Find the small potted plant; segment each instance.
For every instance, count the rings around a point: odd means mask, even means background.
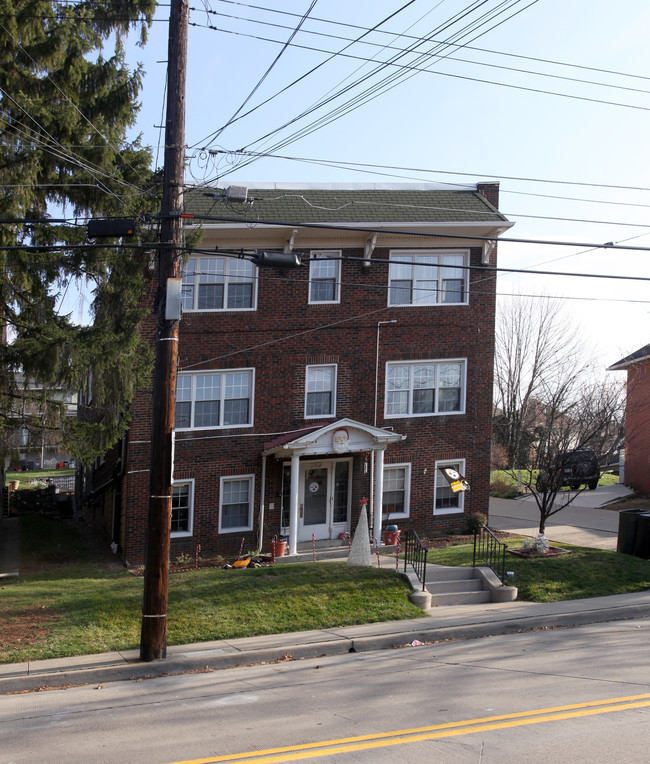
[[[400,536],[401,531],[398,529],[397,525],[392,524],[385,527],[383,535],[384,544],[389,545],[393,545],[397,544]]]

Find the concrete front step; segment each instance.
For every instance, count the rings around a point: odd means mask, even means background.
[[[465,604],[477,604],[491,601],[491,590],[484,588],[483,580],[472,567],[429,566],[427,570],[427,582],[426,589],[431,595],[431,606],[445,606]]]
[[[459,592],[453,592],[449,593],[432,595],[431,600],[431,606],[446,606],[466,604],[479,604],[491,601],[491,591],[482,590],[481,591]]]
[[[436,582],[454,580],[470,580],[475,578],[475,569],[472,567],[455,567],[436,565],[427,565],[427,582]]]
[[[442,581],[427,581],[427,589],[432,595],[456,592],[466,592],[483,591],[482,581],[476,577],[471,579],[450,580]]]

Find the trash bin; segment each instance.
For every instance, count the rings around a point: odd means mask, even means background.
[[[650,559],[650,512],[645,511],[639,514],[637,524],[635,545],[633,555],[643,559]]]
[[[617,552],[631,555],[635,554],[637,531],[639,516],[643,514],[647,514],[645,510],[639,509],[631,509],[619,511],[619,519],[617,545]]]

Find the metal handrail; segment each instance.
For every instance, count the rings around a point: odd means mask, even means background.
[[[407,564],[410,563],[418,579],[422,584],[422,591],[426,591],[426,580],[427,550],[422,544],[416,531],[412,530],[405,531],[403,547],[404,551],[404,571],[406,574]]]
[[[474,533],[474,541],[473,566],[476,567],[478,560],[484,563],[497,575],[503,586],[505,581],[506,556],[508,545],[500,541],[495,535],[487,526],[483,526]]]

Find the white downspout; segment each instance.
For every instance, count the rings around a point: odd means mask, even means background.
[[[381,540],[379,536],[381,530],[381,511],[382,495],[381,491],[377,492],[374,479],[379,471],[379,466],[375,467],[375,453],[373,449],[371,465],[371,487],[370,506],[369,511],[374,520],[373,532],[379,543]],[[379,343],[380,329],[381,325],[392,324],[398,323],[394,318],[393,320],[379,321],[376,328],[376,347],[375,370],[374,411],[373,425],[377,428],[378,388],[379,350]],[[381,465],[381,471],[383,474],[383,452],[382,450]],[[375,478],[383,485],[383,476]],[[379,503],[379,513],[375,505],[377,499]],[[379,523],[377,523],[377,516],[379,516]]]
[[[299,463],[299,454],[293,453],[291,459],[291,485],[290,508],[290,524],[289,547],[289,554],[293,555],[297,554],[298,527],[299,521],[299,476],[300,472]]]
[[[263,528],[265,512],[265,481],[266,475],[267,455],[262,455],[262,471],[261,476],[260,499],[259,527],[258,540],[258,548],[260,553],[262,552],[263,540]]]
[[[375,497],[375,505],[374,516],[373,533],[378,543],[381,543],[382,513],[383,480],[384,464],[384,459],[385,447],[376,451]]]

